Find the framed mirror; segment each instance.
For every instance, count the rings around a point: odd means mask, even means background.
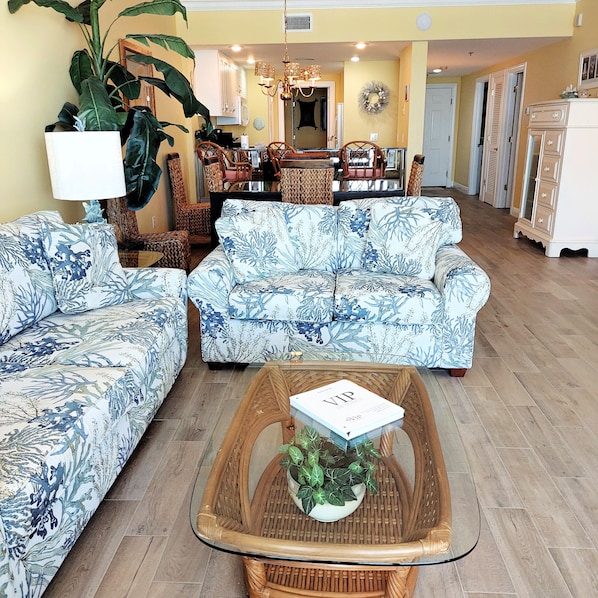
[[[139,54],[151,56],[151,51],[147,48],[138,44],[134,43],[129,40],[121,39],[119,43],[120,63],[132,74],[137,77],[153,77],[153,66],[135,62],[128,57],[132,55]],[[141,91],[138,99],[127,102],[127,106],[145,106],[149,107],[154,115],[156,115],[155,104],[155,91],[153,86],[142,80],[141,81]]]

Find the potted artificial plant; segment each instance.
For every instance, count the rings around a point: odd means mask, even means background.
[[[25,4],[33,3],[41,7],[52,9],[80,28],[86,47],[74,53],[69,71],[72,82],[79,96],[79,106],[66,102],[58,116],[58,122],[47,127],[45,131],[120,131],[121,145],[126,146],[124,159],[127,205],[130,209],[140,209],[147,204],[157,189],[161,171],[156,161],[160,144],[166,139],[172,147],[174,140],[163,128],[173,123],[159,121],[148,106],[128,106],[129,101],[139,98],[142,79],[181,103],[185,117],[189,118],[196,114],[204,117],[208,133],[212,128],[208,109],[194,96],[189,82],[181,72],[166,62],[150,55],[136,54],[127,57],[130,61],[152,65],[163,77],[138,77],[130,72],[117,60],[111,58],[119,49],[118,41],[108,46],[108,34],[118,19],[146,15],[172,16],[178,13],[187,21],[186,10],[179,0],[150,0],[123,9],[110,24],[100,23],[100,11],[107,0],[85,0],[75,7],[63,0],[8,0],[9,13],[15,13]],[[188,58],[194,59],[193,52],[181,37],[158,34],[139,34],[129,33],[126,38],[147,46],[154,44]],[[179,124],[174,126],[188,133],[187,129]]]
[[[294,501],[303,512],[320,521],[335,521],[349,515],[361,504],[366,490],[376,494],[378,487],[374,476],[376,460],[381,457],[370,439],[344,450],[328,438],[321,436],[315,428],[306,425],[297,432],[289,444],[280,445],[279,452],[284,454],[280,462],[281,466],[286,469],[289,482],[289,490]]]

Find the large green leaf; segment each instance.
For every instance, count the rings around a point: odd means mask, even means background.
[[[130,110],[127,125],[132,122],[126,148],[125,161],[125,176],[127,188],[127,206],[131,209],[137,210],[143,208],[150,200],[156,191],[162,172],[156,161],[160,143],[168,137],[162,129],[160,124],[147,107],[136,107]]]
[[[116,86],[119,93],[129,100],[134,100],[140,97],[141,90],[141,83],[139,79],[128,71],[124,66],[119,63],[109,61],[108,64],[108,77]]]
[[[87,50],[81,50],[75,51],[72,58],[69,72],[71,80],[78,94],[81,94],[82,90],[82,82],[95,74],[91,58]]]
[[[68,19],[75,22],[82,23],[83,21],[83,17],[77,9],[64,0],[9,0],[8,5],[9,11],[12,15],[19,10],[22,6],[31,2],[41,7],[51,8],[57,12],[63,14]]]
[[[80,104],[79,117],[85,124],[85,130],[92,131],[99,131],[120,130],[118,118],[107,91],[103,83],[95,77],[90,77],[81,83],[82,91],[80,95]]]
[[[141,14],[165,15],[170,16],[180,12],[186,23],[187,19],[186,10],[179,0],[150,0],[150,1],[135,5],[127,8],[119,13],[118,17],[129,16],[137,16]]]
[[[171,50],[186,58],[194,59],[195,55],[193,51],[183,39],[177,36],[166,35],[138,34],[127,34],[125,38],[130,39],[149,47],[151,42],[167,50]]]

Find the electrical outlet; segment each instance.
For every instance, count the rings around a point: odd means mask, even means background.
[[[152,228],[155,229],[156,227],[156,217],[154,216],[152,216],[151,220]]]
[[[378,133],[370,133],[370,141],[374,142],[378,141]]]

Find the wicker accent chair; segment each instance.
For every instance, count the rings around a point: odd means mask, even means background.
[[[281,176],[281,167],[280,162],[287,153],[296,153],[296,149],[292,146],[283,141],[276,141],[268,144],[267,149],[267,154],[272,166],[275,179],[280,180]]]
[[[425,157],[420,154],[416,154],[413,159],[411,167],[410,175],[406,191],[406,196],[421,196],[421,188],[424,169],[424,163]]]
[[[217,161],[220,166],[224,183],[252,180],[253,166],[246,153],[240,154],[245,156],[245,159],[238,161],[233,161],[224,149],[217,144],[207,141],[201,141],[196,144],[196,151],[198,156],[204,165],[210,164]]]
[[[135,249],[160,252],[164,256],[156,263],[156,267],[179,268],[188,272],[190,264],[190,251],[189,232],[182,230],[154,233],[139,233],[136,215],[134,211],[128,209],[126,205],[126,198],[107,199],[105,213],[107,221],[113,226],[118,244],[122,247],[134,247]]]
[[[188,202],[182,173],[181,160],[178,153],[172,153],[167,155],[167,165],[170,183],[171,193],[174,206],[175,224],[176,230],[184,230],[188,231],[191,244],[201,244],[210,241],[207,237],[210,233],[210,202],[203,202],[192,204]]]
[[[379,179],[384,177],[385,169],[385,162],[383,150],[377,145],[368,141],[350,141],[342,146],[339,152],[339,157],[342,168],[342,177],[347,180],[360,179]]]
[[[218,162],[211,162],[213,163],[203,165],[203,171],[205,186],[208,192],[220,192],[224,191],[224,183],[220,166]]]
[[[299,204],[322,204],[333,205],[333,190],[334,168],[285,167],[281,169],[281,176],[280,185],[283,202]]]

